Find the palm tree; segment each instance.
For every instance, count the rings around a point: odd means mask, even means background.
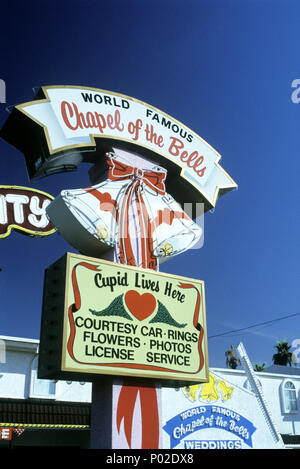
[[[275,365],[279,365],[286,366],[289,364],[290,367],[292,364],[292,353],[289,351],[291,347],[288,343],[286,339],[283,342],[277,341],[277,345],[274,347],[277,349],[277,353],[273,355],[273,361]]]
[[[258,372],[263,371],[266,364],[265,362],[261,365],[260,365],[256,363],[255,362],[254,371]]]
[[[233,369],[236,369],[238,365],[239,363],[240,365],[240,359],[235,356],[234,349],[232,345],[231,346],[229,351],[228,349],[225,353],[226,359],[226,365]]]

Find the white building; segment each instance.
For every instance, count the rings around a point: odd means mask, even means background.
[[[46,445],[61,446],[75,446],[84,448],[89,447],[89,427],[91,392],[91,383],[64,381],[40,380],[37,376],[39,340],[12,337],[0,336],[0,446],[42,446]]]
[[[300,369],[296,367],[273,365],[263,371],[255,373],[261,386],[264,397],[267,403],[274,421],[287,447],[300,448]],[[243,369],[216,369],[214,371],[225,379],[251,391],[251,387]]]
[[[188,415],[191,409],[211,409],[215,411],[238,415],[241,420],[247,422],[253,433],[251,443],[228,431],[225,432],[216,426],[196,429],[187,439],[176,428],[173,433],[179,441],[172,441],[175,449],[192,447],[197,448],[214,448],[226,443],[228,448],[282,448],[300,448],[300,369],[293,367],[274,366],[256,374],[248,367],[246,355],[242,369],[210,369],[211,381],[206,384],[177,389],[162,389],[163,418],[161,427],[163,448],[172,448],[170,441],[170,429],[178,416]],[[83,382],[40,380],[37,375],[39,340],[0,336],[0,446],[75,446],[85,448],[89,448],[89,430],[92,383]]]

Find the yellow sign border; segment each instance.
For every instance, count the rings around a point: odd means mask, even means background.
[[[61,372],[71,372],[85,375],[89,374],[96,375],[105,375],[141,378],[151,378],[160,381],[166,380],[184,382],[208,382],[209,378],[208,353],[207,333],[206,312],[204,280],[190,278],[162,272],[158,272],[151,269],[143,269],[123,264],[117,264],[113,262],[96,258],[84,256],[72,253],[67,253],[66,268],[66,277],[64,296],[64,314],[62,336],[62,344],[61,367]],[[73,366],[69,368],[66,364],[67,344],[69,336],[68,329],[69,324],[68,317],[68,298],[69,288],[67,279],[69,279],[71,274],[70,269],[70,257],[76,258],[79,261],[99,263],[109,265],[116,265],[120,268],[125,268],[126,270],[139,271],[146,273],[189,282],[197,283],[201,285],[203,308],[202,317],[203,315],[203,348],[204,362],[202,370],[203,377],[195,376],[191,376],[187,373],[179,376],[176,372],[163,374],[161,371],[159,375],[155,371],[151,372],[144,372],[140,375],[138,370],[122,372],[122,368],[108,369],[92,369]]]

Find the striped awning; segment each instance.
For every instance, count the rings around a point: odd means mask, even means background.
[[[90,404],[86,403],[64,403],[26,400],[0,399],[0,427],[18,427],[32,429],[56,429],[71,430],[88,429],[90,424]]]
[[[21,428],[38,429],[57,429],[72,430],[89,429],[89,425],[71,425],[49,424],[34,424],[18,423],[0,422],[0,428],[3,427]]]

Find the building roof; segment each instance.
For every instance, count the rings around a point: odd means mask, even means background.
[[[286,445],[288,444],[291,445],[300,445],[300,435],[283,434],[281,435],[283,440]]]
[[[270,366],[266,368],[264,368],[262,372],[278,374],[291,375],[296,375],[300,376],[300,368],[293,366],[273,365]]]
[[[5,344],[5,349],[8,350],[26,352],[37,352],[39,345],[39,340],[37,339],[24,338],[8,336],[0,335],[0,346],[1,348],[1,344]]]
[[[3,340],[17,342],[31,343],[38,344],[39,342],[39,340],[38,339],[28,338],[18,337],[12,336],[0,335],[0,339]]]

